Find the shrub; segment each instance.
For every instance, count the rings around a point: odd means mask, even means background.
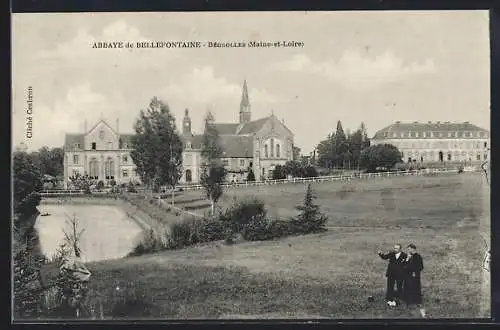
[[[251,221],[254,217],[259,218],[257,217],[265,218],[267,211],[264,202],[255,198],[253,199],[249,199],[237,201],[235,204],[220,215],[220,219],[231,232],[236,233],[241,233],[243,227]]]
[[[263,217],[260,216],[253,218],[251,222],[244,226],[242,233],[244,239],[251,241],[257,241],[270,240],[285,237],[291,234],[289,221],[278,220],[278,219],[270,221]]]
[[[218,219],[211,219],[209,218],[201,220],[201,223],[199,227],[198,236],[200,243],[222,240],[227,237],[227,227],[223,222]]]
[[[255,181],[255,177],[254,173],[252,169],[249,169],[249,171],[247,177],[247,181],[251,182]]]
[[[317,199],[312,189],[311,183],[307,188],[306,194],[303,205],[296,206],[296,209],[300,212],[298,216],[292,219],[291,220],[291,229],[294,234],[303,234],[323,232],[327,230],[326,227],[327,217],[319,211],[319,206],[314,203],[314,199]]]
[[[147,231],[142,239],[136,246],[133,251],[129,253],[129,256],[138,256],[143,254],[150,253],[158,252],[165,249],[165,243],[161,239],[155,232],[156,231],[152,228]]]
[[[186,247],[192,245],[194,245],[200,242],[198,234],[198,227],[200,227],[199,223],[194,218],[190,218],[185,220],[181,222],[178,222],[172,225],[171,230],[169,237],[170,241],[170,245],[169,248],[174,249],[178,249]]]

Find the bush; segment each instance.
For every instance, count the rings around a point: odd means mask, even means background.
[[[290,222],[276,219],[277,220],[270,221],[265,218],[266,217],[258,216],[253,218],[251,222],[244,226],[242,233],[243,239],[251,241],[259,241],[270,240],[285,237],[291,234],[290,227]]]
[[[231,207],[221,214],[219,218],[230,231],[235,234],[242,232],[244,226],[250,222],[254,217],[259,218],[265,218],[267,211],[264,202],[255,198],[253,199],[249,199],[238,201]]]
[[[170,235],[169,234],[170,243],[169,248],[174,249],[178,249],[193,245],[200,243],[198,232],[198,228],[201,225],[193,218],[187,219],[181,222],[176,223],[172,225]]]
[[[247,181],[251,182],[255,181],[255,177],[254,173],[252,169],[250,169],[247,176]]]
[[[217,219],[203,219],[199,228],[198,237],[201,243],[209,242],[213,241],[222,240],[227,237],[227,228],[221,220]]]
[[[143,238],[139,244],[134,248],[132,252],[129,253],[129,256],[138,256],[143,254],[150,253],[158,252],[165,249],[165,244],[163,240],[155,232],[152,228],[146,232]]]

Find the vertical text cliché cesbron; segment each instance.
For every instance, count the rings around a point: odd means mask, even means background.
[[[26,104],[26,138],[31,139],[33,135],[33,91],[32,86],[27,87]]]

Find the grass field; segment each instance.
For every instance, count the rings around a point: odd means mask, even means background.
[[[101,301],[105,316],[140,318],[145,317],[182,319],[190,318],[419,318],[417,310],[402,307],[390,308],[384,305],[385,273],[386,263],[375,254],[378,249],[388,249],[396,242],[415,243],[424,259],[425,268],[422,279],[425,305],[430,318],[455,318],[487,316],[490,312],[480,307],[490,298],[482,293],[483,273],[481,269],[484,247],[479,231],[481,219],[490,216],[485,210],[484,182],[480,174],[426,177],[403,177],[386,180],[361,181],[348,183],[322,183],[313,185],[318,196],[317,201],[331,218],[328,233],[264,242],[247,242],[229,246],[217,242],[182,250],[117,260],[88,264],[93,274],[90,285],[90,296],[95,304]],[[264,199],[271,214],[283,217],[295,214],[292,208],[304,198],[305,185],[276,185],[260,188],[226,190],[222,204],[226,206],[236,197],[255,195]],[[175,203],[193,206],[205,204],[199,192],[185,192]],[[376,302],[368,303],[367,296],[374,296]],[[119,308],[119,302],[129,302]]]

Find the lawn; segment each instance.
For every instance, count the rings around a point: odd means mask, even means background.
[[[317,201],[331,218],[329,232],[316,235],[293,237],[267,242],[246,242],[230,246],[217,242],[181,250],[89,264],[92,275],[89,294],[93,304],[102,304],[105,317],[158,318],[179,319],[196,318],[418,318],[418,311],[400,306],[393,308],[386,307],[383,300],[385,281],[384,275],[386,264],[375,254],[378,249],[388,249],[396,242],[415,243],[424,259],[425,268],[422,279],[425,305],[430,318],[455,318],[487,316],[490,312],[484,308],[489,298],[482,290],[483,273],[481,269],[484,247],[479,230],[481,222],[490,216],[485,207],[484,181],[480,174],[465,174],[438,177],[407,177],[346,183],[320,183],[313,185],[318,196]],[[305,185],[276,185],[267,187],[228,189],[222,204],[227,205],[236,197],[255,195],[264,199],[271,215],[288,216],[294,214],[293,207],[303,199]],[[184,192],[175,202],[187,205],[203,204],[201,192]],[[368,296],[374,296],[375,302],[368,302]]]

